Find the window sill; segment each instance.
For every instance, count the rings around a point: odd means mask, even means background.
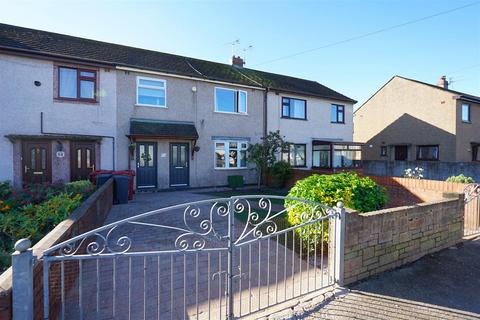
[[[345,124],[345,122],[336,122],[332,121],[329,123],[334,124]]]
[[[306,118],[300,118],[286,117],[282,116],[281,119],[290,120],[297,120],[304,121],[308,121],[308,119]]]
[[[462,123],[467,124],[472,124],[472,122],[470,121],[463,121],[462,119]]]
[[[76,99],[62,98],[60,98],[56,97],[55,99],[54,97],[54,102],[65,103],[85,104],[88,105],[95,105],[99,104],[99,101],[97,100]]]
[[[214,113],[223,114],[235,115],[244,116],[248,116],[248,113],[233,112],[219,111],[214,111]]]
[[[168,107],[166,106],[155,105],[143,104],[139,104],[137,103],[133,106],[140,107],[148,107],[157,108],[168,109]]]
[[[224,171],[228,171],[243,170],[247,170],[251,168],[246,167],[242,167],[240,168],[214,168],[215,170]]]
[[[421,159],[417,158],[416,161],[439,161],[439,159]],[[405,161],[407,161],[406,159]]]

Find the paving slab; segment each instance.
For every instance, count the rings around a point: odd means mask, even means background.
[[[351,291],[335,299],[331,299],[314,307],[291,316],[292,319],[372,319],[376,320],[441,319],[480,319],[480,238],[469,240],[459,245],[427,256],[413,263],[395,270],[384,273],[351,286]]]

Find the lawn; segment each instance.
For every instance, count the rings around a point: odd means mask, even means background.
[[[226,198],[234,196],[251,195],[258,195],[265,196],[269,195],[280,196],[287,196],[288,190],[265,188],[260,189],[254,188],[250,189],[230,190],[220,191],[202,192],[198,193],[212,196],[219,198]],[[273,204],[283,205],[284,201],[280,199],[270,199]]]

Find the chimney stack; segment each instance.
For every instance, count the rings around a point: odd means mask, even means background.
[[[239,56],[237,56],[233,55],[231,61],[232,66],[237,67],[243,68],[241,67],[243,67],[245,63],[243,59]]]
[[[445,76],[441,76],[437,82],[437,86],[441,87],[445,89],[448,89],[448,85],[449,85],[448,81],[446,80],[446,76],[444,75]]]

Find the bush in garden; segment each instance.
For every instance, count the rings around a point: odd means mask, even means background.
[[[424,173],[424,169],[420,167],[416,167],[413,169],[409,168],[404,171],[404,178],[418,179],[422,179],[424,178],[423,171]]]
[[[464,174],[461,174],[456,176],[451,176],[445,180],[448,182],[461,183],[469,184],[467,183],[475,183],[475,180],[471,177],[465,176]]]
[[[0,182],[0,200],[5,200],[12,194],[13,190],[13,189],[9,181],[3,181],[5,182]]]
[[[275,163],[274,163],[270,169],[269,169],[273,179],[273,183],[275,187],[284,187],[285,184],[287,180],[291,177],[292,173],[292,168],[290,164],[288,162],[284,161],[279,161]]]
[[[68,193],[75,194],[73,195],[80,194],[84,200],[86,198],[95,190],[95,186],[88,180],[79,180],[81,181],[76,181],[68,183],[65,186],[65,192]]]
[[[330,175],[312,175],[304,179],[297,181],[290,191],[287,197],[303,199],[322,204],[331,207],[335,207],[338,202],[342,201],[346,207],[362,212],[374,211],[382,208],[386,203],[387,199],[387,195],[383,187],[379,186],[371,179],[367,177],[361,177],[354,173],[341,173]],[[288,221],[290,225],[299,225],[309,220],[309,215],[314,209],[312,205],[300,203],[293,200],[286,200],[285,205],[288,210]],[[321,228],[316,224],[307,227],[303,227],[296,229],[305,246],[313,250],[316,240],[321,242]],[[328,241],[328,221],[323,222],[323,241]]]

